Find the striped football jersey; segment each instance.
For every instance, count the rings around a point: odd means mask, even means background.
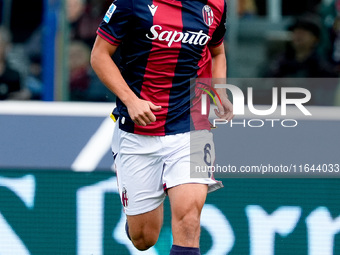
[[[120,70],[126,82],[138,97],[163,107],[160,111],[154,113],[157,120],[146,127],[135,125],[129,117],[126,106],[118,99],[114,114],[119,115],[119,127],[125,131],[143,135],[155,135],[160,136],[187,132],[191,130],[211,129],[207,117],[200,114],[200,100],[197,96],[191,79],[200,78],[212,78],[212,66],[211,55],[208,48],[220,46],[224,39],[227,6],[224,0],[116,0],[111,5],[98,29],[97,34],[111,44],[116,46],[121,45],[121,55]],[[193,100],[196,94],[197,99]]]

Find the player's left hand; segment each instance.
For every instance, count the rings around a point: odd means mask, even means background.
[[[234,116],[233,111],[233,106],[228,97],[226,93],[225,89],[221,89],[223,90],[217,90],[217,92],[219,95],[221,99],[222,103],[222,106],[219,99],[218,99],[216,95],[215,97],[217,104],[218,109],[216,109],[214,110],[217,117],[221,119],[224,119],[228,121],[232,120]]]

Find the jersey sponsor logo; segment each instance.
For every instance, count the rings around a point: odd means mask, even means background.
[[[109,22],[112,16],[112,15],[116,9],[116,5],[115,5],[112,3],[105,15],[104,17],[104,21],[107,23]]]
[[[153,16],[154,16],[157,10],[158,6],[155,6],[154,4],[150,5],[152,6],[148,5],[150,11],[152,15]]]
[[[184,32],[186,33],[175,31],[162,31],[162,26],[158,25],[153,25],[150,29],[152,36],[146,33],[146,37],[151,40],[155,40],[157,39],[160,41],[164,41],[168,42],[168,47],[172,47],[170,46],[175,42],[179,42],[191,44],[196,45],[200,45],[202,46],[207,44],[210,38],[210,36],[206,34],[201,30],[198,32],[190,31]]]
[[[209,26],[213,24],[214,18],[213,12],[211,8],[209,7],[211,6],[205,5],[202,10],[203,19],[206,25]]]

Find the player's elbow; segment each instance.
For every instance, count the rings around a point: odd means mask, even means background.
[[[94,48],[91,53],[90,62],[91,65],[94,70],[97,65],[99,60],[98,51]]]
[[[92,68],[95,72],[98,76],[98,74],[102,68],[103,62],[104,57],[103,56],[101,52],[97,49],[93,49],[91,53],[90,62]]]

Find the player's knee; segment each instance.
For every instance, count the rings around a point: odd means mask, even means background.
[[[143,251],[144,251],[150,248],[154,245],[155,245],[158,239],[158,235],[153,234],[145,235],[142,234],[136,238],[132,238],[132,242],[133,244],[138,250]]]
[[[199,215],[196,214],[198,213],[189,212],[188,213],[179,218],[177,222],[178,226],[182,229],[182,233],[186,233],[189,236],[195,236],[200,229],[200,220]]]
[[[175,211],[174,212],[174,216],[175,220],[180,227],[189,230],[194,230],[200,227],[200,216],[203,205],[200,203],[195,202],[182,207]]]
[[[155,245],[158,239],[160,228],[151,227],[150,225],[144,225],[144,226],[136,231],[134,231],[130,232],[132,242],[137,249],[142,251],[148,249],[154,245]]]

